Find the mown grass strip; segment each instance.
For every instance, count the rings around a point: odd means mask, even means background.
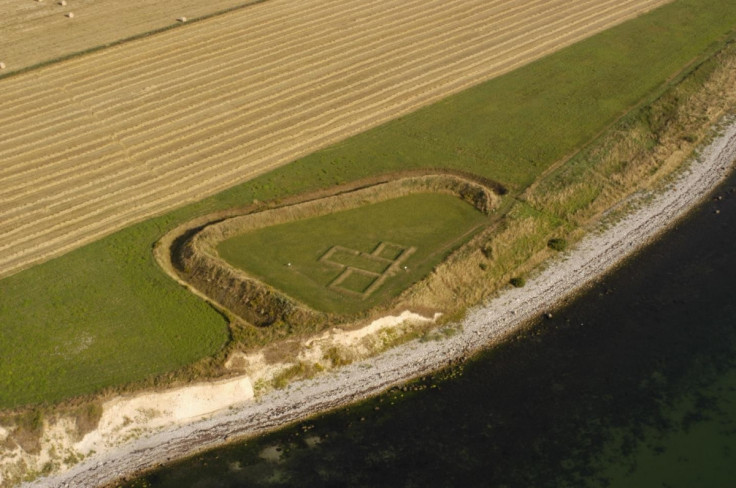
[[[711,50],[736,26],[736,4],[730,0],[680,0],[598,35],[516,71],[350,139],[208,199],[136,225],[56,259],[0,281],[0,409],[32,403],[52,402],[147,378],[176,370],[191,362],[220,352],[229,337],[223,317],[167,278],[153,263],[150,246],[166,231],[191,217],[249,202],[279,198],[385,172],[416,167],[445,167],[466,170],[501,181],[518,192],[534,181],[551,165],[580,148],[641,100],[654,95],[695,58]],[[243,332],[241,336],[254,344],[298,332],[298,328]],[[541,243],[529,242],[530,249],[545,248],[548,234],[528,230]],[[509,251],[514,261],[519,253]]]

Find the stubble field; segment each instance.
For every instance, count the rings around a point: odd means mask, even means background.
[[[271,0],[251,7],[2,80],[0,90],[7,102],[0,107],[3,135],[0,208],[0,276],[5,276],[94,240],[124,226],[191,201],[195,201],[374,126],[510,70],[662,4],[666,0],[468,0],[452,2],[433,0],[366,0],[298,2]]]
[[[245,7],[265,0],[209,0],[205,2],[197,0],[157,1],[141,0],[130,0],[123,2],[115,0],[70,0],[63,6],[60,1],[44,0],[0,0],[0,12],[4,13],[0,20],[0,60],[6,64],[6,69],[0,75],[21,71],[60,59],[84,53],[140,36],[182,25],[177,19],[184,17],[190,21]],[[73,19],[66,16],[70,13],[74,14]]]

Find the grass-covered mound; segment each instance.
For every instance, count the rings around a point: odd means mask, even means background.
[[[402,305],[401,292],[422,279],[451,253],[499,217],[498,207],[506,190],[496,182],[456,172],[438,171],[420,171],[388,174],[335,187],[328,191],[298,195],[283,202],[270,202],[216,212],[187,222],[168,233],[157,243],[155,255],[162,268],[174,279],[202,296],[229,317],[237,317],[247,324],[269,326],[305,333],[323,329],[330,324],[378,313]]]

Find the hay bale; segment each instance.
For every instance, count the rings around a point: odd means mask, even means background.
[[[58,5],[62,6],[66,6],[67,4],[66,0],[62,0],[58,2]]]
[[[65,14],[66,17],[72,19],[70,18],[74,18],[74,14],[73,12],[69,12]]]
[[[6,68],[6,67],[5,63],[1,62],[0,63],[0,70],[2,70]]]
[[[176,19],[179,22],[183,22],[181,23],[187,22],[187,18],[183,16],[181,17],[180,17]]]

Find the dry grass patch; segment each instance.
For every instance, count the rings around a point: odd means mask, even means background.
[[[731,87],[736,86],[736,43],[731,43],[718,54],[696,67],[690,75],[646,107],[631,114],[595,145],[577,156],[541,181],[523,197],[541,211],[569,221],[575,225],[585,225],[623,198],[641,189],[649,189],[681,166],[715,123],[736,106],[736,93]]]

